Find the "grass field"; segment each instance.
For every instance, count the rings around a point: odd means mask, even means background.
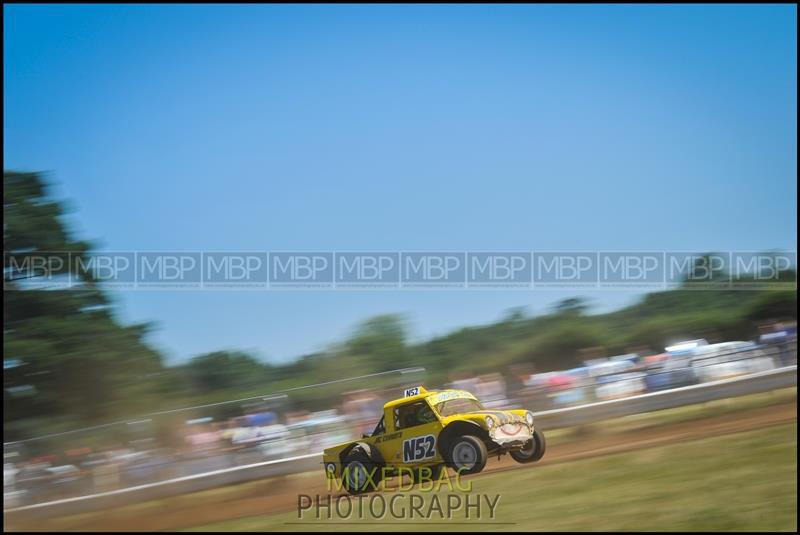
[[[467,521],[463,509],[454,512],[451,520],[433,520],[424,525],[394,519],[389,515],[383,520],[371,516],[366,506],[361,513],[355,502],[350,524],[337,520],[316,521],[312,510],[300,521],[296,512],[251,517],[202,526],[194,529],[230,531],[251,530],[328,530],[335,528],[364,531],[424,529],[465,530],[775,530],[796,531],[797,475],[796,423],[765,429],[593,458],[574,462],[480,475],[470,479],[473,495],[500,496],[494,520],[486,516],[479,521]],[[433,494],[416,492],[428,505]],[[441,503],[446,502],[447,488],[437,494]],[[399,511],[407,501],[397,501]],[[393,493],[383,494],[388,501]]]

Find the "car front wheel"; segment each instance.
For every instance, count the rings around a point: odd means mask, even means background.
[[[521,464],[535,462],[541,459],[545,452],[546,444],[544,435],[540,430],[535,429],[532,438],[519,450],[511,451],[510,454],[513,459]]]

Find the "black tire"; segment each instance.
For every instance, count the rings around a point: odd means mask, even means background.
[[[459,475],[466,475],[478,473],[484,468],[488,457],[486,446],[483,441],[477,437],[470,435],[463,435],[452,440],[448,446],[447,466],[452,467]]]
[[[382,476],[380,463],[377,462],[361,449],[356,448],[345,456],[343,463],[342,483],[349,494],[358,494],[375,490],[380,482]]]
[[[510,454],[515,461],[522,464],[536,462],[542,458],[546,449],[546,443],[544,435],[540,430],[535,429],[531,440],[520,450],[511,451]]]
[[[415,467],[412,471],[412,476],[414,484],[418,484],[422,481],[423,477],[426,478],[426,482],[430,481],[437,482],[441,476],[441,473],[445,466],[441,464],[422,467]]]

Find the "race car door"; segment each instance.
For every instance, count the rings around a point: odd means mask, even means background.
[[[386,461],[395,466],[405,466],[409,467],[422,464],[428,464],[441,461],[437,452],[436,443],[441,426],[437,417],[425,399],[407,403],[393,408],[391,414],[387,414],[392,431],[387,432],[382,442],[376,445]]]

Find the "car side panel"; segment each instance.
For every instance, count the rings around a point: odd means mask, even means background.
[[[442,462],[436,447],[438,440],[438,435],[442,428],[441,424],[437,421],[416,426],[388,433],[383,438],[380,443],[376,444],[388,465],[396,467],[410,467]]]

